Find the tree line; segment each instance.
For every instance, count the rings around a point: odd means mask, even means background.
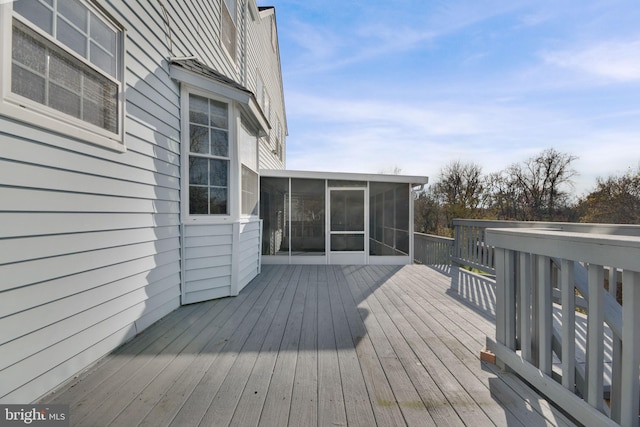
[[[550,148],[520,163],[516,163],[499,172],[483,174],[481,166],[471,162],[454,161],[443,167],[437,180],[418,195],[414,206],[416,232],[452,236],[452,222],[454,218],[530,221],[553,221],[640,224],[640,166],[623,174],[597,178],[595,187],[586,195],[578,196],[573,194],[572,180],[578,173],[573,167],[576,156]]]

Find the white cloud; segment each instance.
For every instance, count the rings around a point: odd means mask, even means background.
[[[545,52],[542,56],[547,63],[616,81],[640,81],[640,39],[629,41],[611,41],[603,42],[581,49]]]

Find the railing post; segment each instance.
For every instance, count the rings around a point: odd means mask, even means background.
[[[626,427],[637,426],[640,401],[640,385],[638,380],[640,372],[640,310],[637,309],[640,305],[640,273],[623,271],[623,295],[624,299],[622,309],[623,316],[622,349],[621,418],[621,425]]]
[[[516,347],[515,332],[515,286],[513,273],[514,269],[513,251],[501,249],[496,249],[496,341],[515,351]]]

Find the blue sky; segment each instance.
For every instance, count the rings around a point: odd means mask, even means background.
[[[636,0],[588,0],[580,1],[520,0],[397,0],[393,1],[263,0],[258,5],[273,5],[276,9],[288,125],[287,169],[390,173],[398,167],[402,174],[429,176],[434,183],[442,167],[455,160],[478,163],[485,173],[497,171],[551,148],[580,157],[573,163],[580,176],[574,177],[576,195],[594,188],[596,177],[622,173],[640,166],[640,3]]]

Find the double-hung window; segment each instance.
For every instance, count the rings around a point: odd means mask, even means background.
[[[0,47],[2,70],[0,113],[33,123],[84,140],[120,150],[124,150],[122,134],[123,98],[122,84],[123,30],[100,10],[87,1],[73,0],[20,0],[0,6],[0,37],[3,41]]]
[[[188,156],[189,178],[189,215],[229,215],[229,186],[230,164],[229,129],[229,105],[223,102],[194,94],[189,94],[189,151]]]

